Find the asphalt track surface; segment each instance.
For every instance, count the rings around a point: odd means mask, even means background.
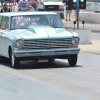
[[[99,55],[91,54],[81,52],[80,51],[77,65],[73,67],[70,67],[67,61],[68,60],[63,60],[57,59],[53,62],[44,62],[34,63],[33,61],[21,62],[21,65],[19,69],[14,69],[10,67],[10,63],[9,62],[0,64],[0,100],[100,100],[100,57]]]
[[[91,38],[95,40],[100,40],[100,32],[92,32],[91,34]]]

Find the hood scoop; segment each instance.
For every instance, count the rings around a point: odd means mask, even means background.
[[[55,34],[56,34],[55,30],[50,26],[29,26],[28,31],[29,31],[37,35],[41,34],[42,35],[46,35],[47,33],[47,35],[51,33]],[[52,31],[53,32],[51,32],[51,31]]]
[[[28,31],[35,35],[35,36],[39,37],[43,38],[41,37],[55,38],[65,38],[66,37],[70,38],[74,35],[70,32],[69,32],[64,29],[57,29],[50,26],[29,26]]]
[[[36,34],[36,31],[35,30],[31,25],[28,29],[28,31],[32,32],[32,33]]]

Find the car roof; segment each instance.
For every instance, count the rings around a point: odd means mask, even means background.
[[[8,17],[13,16],[28,15],[37,15],[50,14],[58,14],[54,12],[42,12],[36,11],[34,12],[10,12],[4,13],[0,13],[0,16],[10,16]]]

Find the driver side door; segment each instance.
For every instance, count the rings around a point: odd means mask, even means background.
[[[0,56],[1,54],[1,44],[2,40],[1,42],[2,37],[1,32],[2,30],[0,28]],[[1,24],[2,16],[0,16],[0,26]]]
[[[7,25],[7,17],[6,16],[2,16],[2,18],[0,28],[1,29],[0,32],[0,41],[1,39],[0,43],[1,47],[1,51],[0,51],[2,55],[3,56],[7,56],[7,49],[8,51],[7,46],[7,32],[8,34]]]

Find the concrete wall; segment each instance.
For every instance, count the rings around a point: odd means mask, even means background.
[[[79,16],[80,21],[84,21],[89,23],[93,23],[100,24],[100,13],[90,12],[81,12],[80,11]]]
[[[91,30],[72,30],[75,32],[79,35],[80,39],[80,44],[90,44],[91,42]]]

